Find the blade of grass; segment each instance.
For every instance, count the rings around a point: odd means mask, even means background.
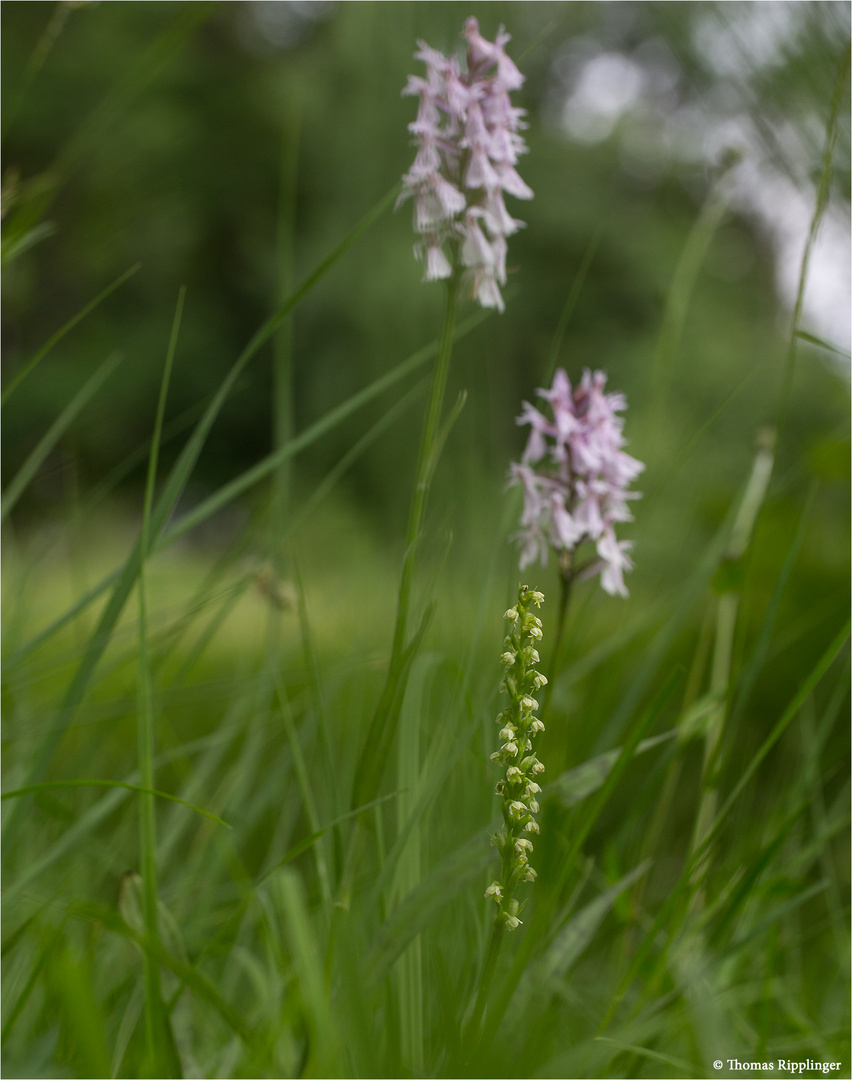
[[[850,49],[847,45],[838,69],[826,130],[824,147],[814,209],[802,258],[795,303],[791,323],[790,336],[783,368],[774,425],[780,441],[786,421],[792,389],[807,279],[811,255],[829,199],[834,153],[839,130],[841,111],[845,107],[848,97],[846,86],[850,69]]]
[[[232,826],[215,815],[192,803],[163,791],[141,785],[118,781],[95,779],[78,779],[75,780],[50,781],[4,792],[0,797],[0,801],[45,791],[82,787],[121,788],[180,804],[228,829]]]
[[[105,96],[100,103],[83,121],[49,168],[42,174],[28,199],[21,202],[6,226],[12,240],[29,230],[40,221],[63,184],[105,134],[108,129],[134,101],[145,87],[183,47],[195,32],[216,10],[217,4],[204,0],[183,7],[176,19],[165,28],[145,51],[137,63],[130,66],[126,74]]]
[[[710,693],[719,702],[707,718],[700,796],[692,843],[693,850],[701,846],[715,816],[717,797],[719,759],[731,693],[731,671],[734,639],[741,596],[742,565],[750,544],[754,526],[765,498],[774,463],[774,433],[760,437],[750,476],[732,527],[731,537],[721,560],[717,583],[719,592],[715,639],[710,681]],[[704,901],[703,887],[697,885],[692,896],[693,910],[699,910]],[[696,872],[701,873],[700,863],[696,865]]]
[[[434,357],[437,345],[433,343],[418,351],[343,404],[313,425],[297,438],[295,449],[285,448],[272,454],[221,489],[197,508],[186,515],[160,538],[155,550],[159,551],[167,544],[184,535],[273,471],[280,462],[281,456],[299,452],[361,407]],[[3,664],[4,672],[23,661],[30,654],[80,615],[110,587],[118,583],[125,566],[108,575],[30,641],[6,658]],[[487,317],[487,312],[479,312],[460,325],[456,337],[458,339],[470,332]]]
[[[552,382],[559,358],[568,324],[575,307],[592,262],[598,249],[603,231],[603,223],[601,223],[594,233],[587,247],[582,260],[574,278],[559,320],[551,346],[543,386],[550,386]]]
[[[314,841],[309,846],[313,848],[319,882],[324,904],[329,910],[333,901],[328,867],[329,859],[325,846],[316,842],[323,838],[326,830],[321,830],[313,789],[296,729],[288,696],[282,678],[276,677],[276,692],[283,718],[297,779],[302,797],[305,813]],[[282,866],[288,861],[286,857],[277,865]]]
[[[370,985],[379,985],[397,959],[408,945],[432,920],[445,904],[458,903],[458,896],[474,879],[479,878],[492,856],[488,844],[490,829],[480,829],[470,839],[440,862],[420,883],[396,909],[382,926],[371,945],[367,959]]]
[[[635,755],[644,735],[663,710],[682,679],[682,672],[677,668],[671,673],[663,686],[647,708],[635,721],[614,765],[573,829],[572,840],[554,875],[551,888],[553,897],[560,892],[573,869],[582,846],[626,768]],[[541,938],[548,910],[553,910],[552,899],[537,906],[532,922],[519,948],[486,1020],[483,1038],[487,1039],[493,1036],[508,1007],[527,966],[536,943]]]
[[[154,696],[148,647],[147,590],[146,566],[151,544],[151,520],[164,415],[185,299],[185,286],[179,291],[164,368],[157,407],[144,495],[138,574],[138,668],[137,735],[139,771],[143,787],[153,789],[155,785],[155,737]],[[159,966],[146,952],[143,959],[145,991],[145,1020],[147,1055],[154,1075],[182,1075],[169,1019],[162,996]],[[146,936],[153,942],[159,943],[158,886],[155,803],[152,795],[142,794],[139,801],[139,839],[143,918]]]
[[[8,398],[51,350],[65,336],[106,298],[137,272],[143,264],[137,263],[117,278],[50,337],[31,359],[24,364],[11,380],[0,396],[0,404],[5,404]]]
[[[75,902],[69,909],[72,916],[95,924],[132,941],[150,956],[153,961],[173,972],[198,998],[212,1007],[248,1047],[254,1045],[257,1040],[255,1033],[232,1006],[226,1001],[212,981],[207,978],[189,964],[174,957],[165,950],[162,945],[134,931],[116,911],[93,903]]]
[[[259,885],[263,882],[276,870],[293,861],[310,848],[322,837],[338,825],[388,801],[398,798],[398,793],[394,792],[378,798],[371,804],[356,808],[341,815],[313,833],[288,850],[284,857],[262,874],[257,880],[256,884]]]
[[[429,674],[435,663],[435,657],[419,657],[413,665],[401,710],[397,750],[397,787],[400,793],[397,802],[397,830],[403,831],[417,804],[422,771],[420,746],[421,738],[421,717],[426,714],[425,699]],[[415,1075],[421,1075],[424,1067],[424,1027],[423,946],[422,937],[418,933],[401,955],[396,970],[396,983],[399,1002],[399,1024],[400,1048],[404,1064]],[[416,818],[397,862],[390,899],[393,906],[402,901],[418,887],[422,873],[425,816],[420,814]]]
[[[44,461],[67,429],[79,413],[94,396],[121,361],[122,357],[118,354],[112,354],[89,378],[83,386],[65,407],[28,456],[9,485],[0,502],[0,522],[6,518]]]
[[[713,239],[728,210],[728,203],[721,189],[721,176],[711,188],[689,233],[676,267],[668,294],[651,373],[656,392],[656,408],[661,413],[664,407],[666,383],[671,377],[674,362],[682,337],[688,311],[698,277]]]
[[[296,208],[301,110],[293,95],[288,95],[285,102],[286,112],[282,131],[276,233],[277,277],[276,284],[279,302],[291,292],[294,284]],[[273,446],[279,450],[293,439],[295,428],[293,393],[293,326],[291,318],[277,331],[273,343]],[[284,459],[279,466],[274,484],[274,511],[272,517],[273,528],[270,537],[273,561],[279,573],[283,571],[283,554],[279,538],[288,513],[291,482],[289,459]]]
[[[12,235],[5,234],[0,242],[0,265],[5,266],[23,253],[54,234],[56,230],[55,224],[49,222],[42,222],[23,232],[18,232]]]
[[[833,663],[849,635],[851,620],[847,620],[821,656],[803,684],[758,750],[752,757],[719,812],[711,830],[708,835],[706,843],[710,843],[716,836],[726,815],[772,748],[795,717],[804,702],[808,699]],[[702,854],[700,848],[696,855]]]
[[[266,883],[260,897],[272,918],[280,922],[299,979],[307,1022],[311,1032],[309,1043],[309,1059],[303,1071],[308,1075],[320,1077],[339,1075],[340,1042],[331,1010],[323,973],[323,967],[300,882],[292,871],[284,869]]]
[[[659,971],[669,966],[668,950],[688,912],[688,900],[692,890],[695,868],[706,853],[706,849],[715,841],[730,809],[772,747],[824,676],[836,657],[850,631],[848,621],[819,659],[769,735],[741,775],[740,779],[716,816],[715,821],[702,846],[687,860],[678,882],[671,890],[637,949],[630,967],[622,979],[599,1028],[599,1033],[609,1026],[620,1003],[632,982],[637,978],[651,952],[658,949],[654,971],[643,973],[643,986],[646,994],[655,992]],[[659,934],[667,926],[664,945],[659,947]],[[634,1005],[634,1014],[640,1007],[645,995],[640,995],[639,1001]]]
[[[209,405],[177,460],[150,516],[149,527],[149,543],[153,549],[189,478],[215,420],[244,368],[288,316],[290,312],[382,214],[392,202],[396,192],[395,187],[358,223],[333,251],[278,308],[257,331],[236,361]],[[138,577],[141,551],[140,539],[119,572],[109,600],[94,631],[89,638],[85,653],[59,708],[56,722],[31,767],[26,782],[33,783],[44,779],[56,749],[86,692],[93,674]],[[5,823],[7,837],[15,816],[10,814]]]
[[[26,981],[9,1012],[0,1033],[0,1046],[5,1045],[15,1024],[26,1005],[35,987],[48,960],[55,950],[65,931],[66,920],[64,918],[48,937],[40,952],[36,961],[32,966]]]
[[[798,329],[793,332],[797,337],[821,348],[848,361],[852,358],[849,352],[827,342],[814,334]]]

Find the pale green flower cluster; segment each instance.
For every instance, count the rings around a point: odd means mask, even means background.
[[[503,828],[492,838],[502,857],[503,866],[502,881],[493,881],[484,895],[494,899],[500,909],[498,916],[511,931],[520,924],[518,903],[512,895],[518,883],[535,880],[536,872],[529,864],[529,856],[533,849],[532,836],[540,831],[535,815],[540,811],[536,796],[541,790],[537,779],[545,770],[534,753],[532,741],[537,733],[544,730],[544,723],[534,715],[539,705],[534,695],[548,680],[533,667],[540,661],[536,646],[542,639],[542,623],[531,611],[533,605],[539,607],[544,598],[543,594],[522,584],[519,589],[518,603],[504,614],[510,625],[504,642],[501,660],[507,671],[499,688],[509,696],[509,706],[497,716],[500,729],[501,748],[490,757],[504,767],[504,775],[495,789],[502,800]]]

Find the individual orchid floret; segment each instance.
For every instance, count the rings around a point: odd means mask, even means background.
[[[419,97],[417,118],[408,125],[416,140],[417,154],[404,178],[400,202],[412,197],[414,205],[414,229],[420,235],[414,254],[425,262],[424,281],[451,278],[456,267],[461,267],[482,307],[504,309],[500,287],[506,283],[507,238],[523,225],[506,211],[504,193],[525,200],[534,195],[515,170],[519,156],[527,150],[522,136],[524,110],[512,106],[509,93],[520,88],[525,80],[504,50],[510,38],[501,28],[494,43],[481,36],[476,18],[469,18],[462,33],[468,46],[464,69],[456,56],[449,57],[421,42],[415,57],[426,65],[426,77],[410,76],[403,94]]]
[[[520,462],[511,465],[510,484],[522,486],[524,499],[519,532],[521,569],[538,560],[545,566],[550,548],[559,554],[564,576],[585,577],[600,573],[601,586],[612,595],[627,596],[623,575],[633,567],[628,553],[632,542],[616,539],[615,525],[633,520],[627,502],[640,496],[628,488],[645,466],[624,451],[623,418],[618,414],[626,410],[626,399],[619,393],[605,393],[606,374],[585,370],[579,384],[573,389],[564,370],[558,369],[550,389],[538,389],[538,394],[550,407],[551,418],[525,401],[517,423],[531,428]],[[595,556],[581,568],[574,565],[574,551],[586,543],[595,545]]]
[[[511,930],[520,925],[517,902],[511,896],[520,882],[535,880],[535,875],[529,866],[529,855],[534,850],[530,835],[539,833],[539,826],[534,817],[539,811],[539,804],[534,797],[542,788],[531,778],[543,769],[532,749],[532,739],[545,727],[535,715],[539,705],[531,693],[548,681],[532,666],[538,662],[538,654],[532,643],[541,638],[541,623],[530,611],[532,604],[539,606],[544,599],[543,594],[522,585],[519,589],[518,603],[506,613],[511,631],[504,641],[501,663],[506,664],[506,656],[512,656],[500,689],[509,695],[509,706],[499,714],[497,719],[503,726],[499,734],[500,739],[511,739],[490,757],[504,767],[504,774],[495,788],[502,801],[503,826],[493,839],[502,856],[503,864],[502,880],[489,886],[486,895],[499,903],[498,922]],[[518,762],[521,746],[525,756]]]

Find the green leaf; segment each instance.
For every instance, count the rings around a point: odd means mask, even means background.
[[[622,752],[622,748],[615,748],[583,763],[567,771],[543,789],[542,798],[555,798],[565,807],[574,806],[598,790],[606,780]],[[636,747],[635,754],[642,754],[672,739],[677,735],[677,731],[672,730],[641,741]]]
[[[63,337],[80,322],[104,300],[139,270],[142,264],[138,263],[121,275],[54,333],[35,354],[16,374],[4,390],[0,399],[0,403],[5,404],[8,398],[22,382]]]
[[[140,785],[118,781],[94,779],[71,780],[43,782],[4,792],[0,797],[0,801],[45,791],[82,787],[99,787],[124,789],[163,799],[180,804],[226,828],[231,829],[229,824],[210,812],[180,798],[165,792]]]
[[[113,354],[97,369],[67,405],[29,455],[9,485],[0,502],[0,522],[5,519],[20,497],[46,458],[64,433],[79,413],[93,397],[121,361],[119,354]]]

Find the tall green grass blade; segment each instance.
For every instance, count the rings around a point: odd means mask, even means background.
[[[433,343],[417,352],[336,409],[330,414],[314,424],[295,440],[295,450],[285,446],[281,451],[272,454],[225,486],[194,510],[188,513],[160,537],[155,549],[159,551],[162,547],[189,532],[252,486],[274,471],[283,456],[298,453],[361,407],[434,357],[437,345]],[[72,622],[122,577],[121,567],[105,577],[83,595],[80,599],[29,642],[8,656],[3,663],[4,672],[20,663],[54,635]],[[457,340],[470,332],[487,317],[487,312],[479,312],[459,325],[456,336]],[[369,443],[359,443],[362,451]]]
[[[291,292],[294,284],[296,212],[301,111],[299,103],[294,96],[288,96],[282,134],[276,232],[277,282],[278,299],[282,300]],[[291,442],[295,429],[293,390],[293,322],[289,320],[276,333],[273,343],[273,446],[278,449]],[[290,463],[289,459],[281,462],[275,478],[273,524],[270,540],[273,560],[279,571],[283,569],[283,558],[279,538],[288,513],[291,483]]]
[[[326,835],[335,827],[367,811],[388,801],[398,798],[398,793],[394,792],[377,798],[372,804],[359,807],[342,814],[295,845],[286,853],[284,857],[263,873],[256,883],[258,886],[278,869],[293,861],[315,844],[317,840]]]
[[[14,232],[10,235],[6,231],[0,244],[0,266],[5,266],[34,246],[53,235],[57,229],[52,222],[42,222],[30,228]]]
[[[200,999],[212,1007],[248,1047],[256,1043],[256,1035],[238,1012],[220,993],[212,981],[195,969],[192,965],[169,954],[162,945],[136,932],[117,912],[98,904],[86,902],[75,902],[70,909],[71,916],[93,923],[134,942],[156,962],[171,971]]]
[[[646,710],[637,719],[627,737],[615,762],[579,822],[575,824],[568,850],[561,862],[558,878],[563,881],[571,871],[584,842],[628,765],[635,755],[647,731],[663,711],[682,680],[683,672],[677,668],[669,676]]]
[[[65,3],[57,3],[47,24],[38,39],[28,60],[19,86],[12,99],[11,104],[4,109],[2,136],[4,142],[13,127],[21,106],[26,99],[27,95],[64,29],[70,14],[76,5]]]
[[[601,788],[622,756],[623,751],[620,747],[599,755],[563,773],[554,781],[543,789],[542,799],[555,798],[565,807],[569,808],[581,802]],[[679,732],[672,730],[640,741],[636,747],[634,757],[642,754],[676,737]]]
[[[11,240],[26,233],[39,222],[62,186],[95,145],[104,137],[110,126],[126,111],[141,92],[179,51],[216,8],[216,4],[203,0],[183,8],[173,22],[164,30],[83,122],[48,169],[44,172],[26,200],[22,200],[8,222],[7,233]]]
[[[58,417],[28,456],[9,485],[0,502],[0,522],[6,518],[56,444],[80,412],[95,395],[123,358],[114,353],[92,374],[83,386],[62,411]]]
[[[567,921],[557,932],[552,943],[541,957],[527,968],[518,987],[515,1002],[520,1006],[518,999],[537,994],[545,998],[557,989],[582,954],[591,943],[603,919],[612,909],[618,896],[646,874],[652,863],[648,860],[631,871],[587,904]]]
[[[657,409],[662,410],[666,384],[671,377],[675,360],[680,346],[688,312],[700,271],[704,263],[712,241],[728,210],[728,203],[718,182],[711,189],[687,238],[673,276],[667,299],[654,360],[651,371],[657,391]]]
[[[335,408],[286,445],[275,451],[225,485],[194,509],[186,514],[167,531],[162,539],[164,544],[186,534],[272,473],[285,461],[294,456],[400,380],[423,365],[435,354],[435,343],[416,353]]]
[[[94,974],[87,956],[66,941],[49,958],[50,982],[57,994],[62,1015],[65,1021],[63,1027],[69,1043],[69,1056],[76,1061],[80,1076],[94,1077],[110,1077],[111,1062],[107,1047],[107,1021],[97,996]]]
[[[615,1039],[602,1036],[597,1036],[596,1041],[609,1045],[623,1052],[627,1052],[641,1058],[667,1065],[683,1078],[689,1078],[693,1077],[700,1080],[700,1075],[689,1062],[645,1047]]]
[[[153,699],[154,695],[148,644],[147,595],[146,565],[150,550],[152,510],[165,408],[178,339],[185,297],[185,288],[181,288],[176,306],[159,395],[144,495],[138,575],[138,666],[137,733],[139,771],[143,787],[154,789],[155,723]],[[152,1075],[182,1076],[182,1068],[176,1050],[168,1014],[162,998],[159,967],[146,953],[143,959],[145,982],[145,1021],[148,1063]],[[159,943],[158,877],[155,805],[153,796],[144,793],[139,800],[139,837],[143,919],[147,939]]]
[[[367,960],[371,986],[379,985],[393,965],[412,940],[430,923],[445,905],[458,902],[459,894],[481,875],[492,857],[488,842],[491,830],[483,829],[478,831],[458,849],[447,856],[433,869],[394,911],[380,929],[371,945]]]
[[[422,718],[426,713],[427,678],[435,662],[433,657],[419,657],[413,665],[400,714],[397,761],[397,829],[401,834],[411,818],[412,825],[405,844],[398,858],[391,895],[392,905],[401,902],[418,887],[422,876],[425,821],[423,813],[415,816],[421,779],[421,734]],[[395,971],[399,1004],[399,1030],[402,1059],[415,1076],[421,1074],[424,1066],[424,1043],[423,944],[421,936],[417,934],[400,957]]]
[[[298,783],[305,809],[305,813],[311,832],[310,843],[305,846],[313,849],[322,896],[327,909],[332,905],[332,894],[328,864],[327,851],[317,842],[323,838],[328,830],[320,828],[316,801],[309,773],[300,744],[287,694],[282,679],[276,679],[277,697],[280,705]],[[289,860],[286,856],[277,866],[284,866]]]
[[[775,427],[780,440],[786,422],[792,390],[807,280],[812,252],[829,199],[835,149],[840,126],[841,112],[848,100],[847,84],[850,71],[850,49],[847,45],[838,69],[826,130],[825,139],[814,209],[802,258],[787,350],[781,378],[775,422]]]
[[[688,910],[689,897],[695,884],[695,871],[710,845],[715,842],[730,808],[748,784],[762,761],[824,676],[835,659],[849,632],[849,621],[825,651],[767,738],[746,767],[736,785],[719,811],[702,847],[698,848],[687,862],[679,880],[662,905],[637,950],[629,969],[625,974],[601,1024],[599,1032],[605,1030],[611,1022],[629,986],[639,975],[653,950],[657,950],[657,956],[652,975],[645,971],[643,977],[643,992],[634,1008],[637,1012],[643,1001],[656,990],[660,971],[669,965],[668,951],[670,943],[676,939]],[[665,945],[658,947],[660,930],[668,926]]]
[[[424,378],[384,412],[365,434],[361,436],[313,490],[303,505],[289,515],[282,535],[288,537],[293,534],[323,501],[352,466],[364,453],[375,442],[425,393],[428,383]]]
[[[323,967],[302,888],[298,879],[292,871],[285,869],[280,871],[264,885],[260,898],[272,918],[280,924],[282,937],[286,940],[299,979],[306,1017],[310,1032],[308,1061],[303,1071],[308,1075],[323,1077],[339,1075],[340,1040],[333,1018],[324,979]]]
[[[798,521],[794,536],[773,590],[757,639],[750,656],[740,672],[730,710],[732,725],[740,718],[749,700],[758,675],[765,664],[782,597],[787,586],[800,551],[805,533],[805,526],[809,520],[816,492],[813,487],[809,492]]]
[[[53,348],[60,341],[80,322],[104,300],[139,270],[142,264],[137,263],[121,275],[108,286],[50,337],[40,349],[23,366],[11,380],[0,396],[0,404],[5,404],[8,398]]]
[[[65,920],[63,920],[48,937],[31,968],[25,983],[17,997],[4,1022],[0,1034],[0,1046],[5,1045],[17,1021],[27,1004],[33,992],[50,957],[54,954],[65,931]]]
[[[551,346],[546,371],[542,385],[546,387],[551,385],[559,359],[568,325],[595,255],[599,247],[604,225],[600,223],[588,244],[582,260],[576,273],[561,313]]]
[[[841,349],[812,333],[797,329],[794,334],[800,339],[817,346],[847,361],[852,359],[852,354],[845,350]]]
[[[185,806],[200,815],[228,829],[233,827],[214,814],[192,803],[163,791],[141,785],[118,781],[95,779],[78,779],[74,780],[51,781],[3,792],[0,798],[3,801],[45,791],[58,790],[81,787],[86,788],[93,787],[120,788],[159,798]]]
[[[712,829],[707,838],[708,844],[714,838],[731,807],[748,784],[763,761],[834,662],[850,633],[850,620],[847,620],[817,662],[789,705],[743,771],[733,789],[717,815]]]
[[[153,549],[189,478],[213,424],[243,369],[269,339],[290,312],[382,214],[392,202],[395,188],[363,218],[325,260],[302,283],[258,330],[238,358],[205,411],[179,457],[150,516],[148,541]],[[116,579],[110,598],[87,645],[85,653],[60,706],[55,724],[32,765],[27,783],[39,782],[45,775],[56,749],[86,692],[93,674],[138,577],[141,552],[141,540],[135,546]],[[13,820],[11,816],[6,821],[7,834]]]
[[[704,754],[700,796],[693,837],[693,850],[701,846],[713,822],[717,805],[717,773],[730,698],[731,670],[734,640],[742,588],[741,582],[743,561],[749,547],[754,526],[763,504],[774,465],[774,433],[763,433],[759,440],[750,476],[733,524],[730,540],[722,557],[716,579],[716,589],[720,593],[717,604],[716,627],[709,692],[717,703],[706,718]],[[700,908],[704,901],[703,888],[697,886],[692,898],[694,909]],[[699,863],[695,872],[701,873]]]

